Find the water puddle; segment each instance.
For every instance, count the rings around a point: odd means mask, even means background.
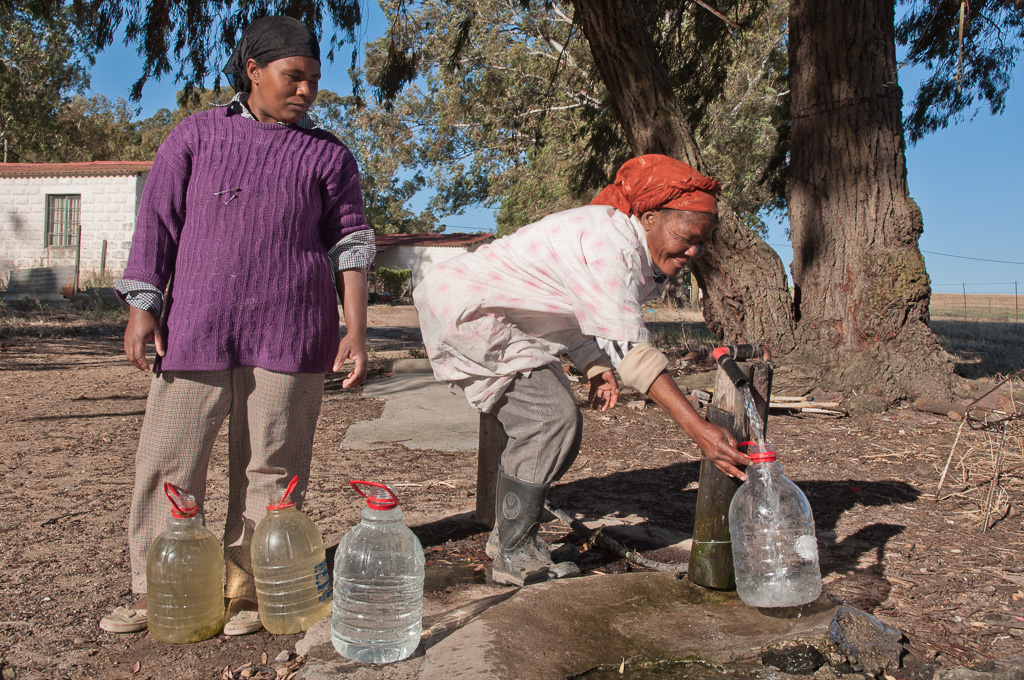
[[[438,561],[428,565],[425,568],[424,593],[439,592],[454,587],[486,583],[486,570],[475,564],[453,564]]]
[[[826,657],[814,647],[806,644],[800,644],[783,649],[774,649],[765,651],[761,657],[762,664],[773,667],[785,673],[796,675],[811,675],[827,662]]]
[[[666,661],[633,664],[627,662],[623,668],[618,665],[599,666],[579,674],[569,676],[566,680],[621,680],[626,677],[632,680],[720,680],[725,677],[734,680],[757,680],[763,676],[763,666],[756,664],[730,664],[726,666],[713,664],[702,661]]]
[[[788,607],[762,607],[757,609],[763,615],[778,619],[797,619],[809,616],[823,612],[835,606],[833,602],[827,595],[823,593],[815,600],[804,605]]]

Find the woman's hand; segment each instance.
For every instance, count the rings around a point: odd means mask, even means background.
[[[350,359],[354,362],[354,367],[342,383],[343,389],[360,385],[365,381],[368,359],[365,343],[362,339],[346,334],[341,340],[332,371],[341,372],[346,361]]]
[[[662,372],[649,389],[648,396],[666,410],[673,419],[693,440],[704,454],[720,471],[729,476],[745,481],[746,475],[736,466],[745,466],[750,464],[750,459],[737,450],[737,440],[728,430],[710,423],[703,419],[686,398],[668,373]]]
[[[356,387],[365,381],[368,359],[366,346],[367,310],[367,284],[366,271],[362,269],[348,269],[336,273],[335,278],[338,295],[342,302],[346,332],[345,336],[341,339],[332,372],[340,372],[347,359],[353,360],[355,366],[342,383],[343,388]]]
[[[619,389],[613,371],[609,370],[591,378],[589,395],[588,399],[591,404],[591,408],[600,410],[604,412],[616,405],[619,393]]]
[[[142,371],[149,372],[150,368],[146,354],[146,347],[150,342],[154,342],[157,355],[164,356],[166,351],[165,339],[159,321],[152,313],[130,306],[130,314],[124,337],[124,350],[127,357],[132,364]]]
[[[750,459],[738,451],[736,438],[727,430],[701,419],[690,434],[692,438],[707,458],[721,471],[727,475],[745,481],[746,475],[736,466],[745,466],[750,464]]]

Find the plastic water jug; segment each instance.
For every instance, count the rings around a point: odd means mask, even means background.
[[[414,652],[420,642],[425,558],[419,539],[403,524],[396,494],[386,485],[352,480],[351,485],[367,502],[360,522],[348,532],[338,545],[335,564],[334,598],[331,629],[332,643],[341,655],[357,662],[382,664],[404,659]],[[365,493],[360,486],[368,487]]]
[[[169,483],[165,483],[164,490],[171,503],[172,523],[153,541],[147,556],[148,631],[159,641],[173,643],[186,643],[200,641],[216,635],[223,627],[225,614],[224,597],[225,562],[219,540],[204,526],[194,498]]]
[[[820,595],[821,584],[813,515],[806,497],[796,485],[784,476],[771,444],[746,442],[752,463],[746,470],[747,479],[737,490],[730,505],[729,522],[737,591],[740,598],[748,605],[758,607],[782,607],[803,605],[814,600]]]
[[[305,631],[331,611],[331,588],[322,536],[313,521],[297,509],[290,497],[298,482],[297,476],[291,480],[281,501],[267,507],[267,514],[256,527],[251,544],[252,564],[260,619],[265,628],[273,634],[291,634]]]

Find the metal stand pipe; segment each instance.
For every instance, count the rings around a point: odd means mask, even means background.
[[[728,521],[729,506],[740,481],[723,474],[709,461],[704,459],[701,464],[696,512],[688,575],[689,581],[705,587],[724,590],[736,589]],[[708,405],[706,415],[707,421],[728,429],[739,442],[751,439],[750,425],[744,404],[737,389],[741,385],[748,385],[754,400],[755,408],[766,427],[773,372],[768,349],[754,345],[720,347],[714,354],[719,363],[712,403]],[[736,358],[748,360],[739,363]]]

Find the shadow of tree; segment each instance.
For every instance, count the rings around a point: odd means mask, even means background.
[[[1024,368],[1024,327],[1010,321],[966,321],[933,318],[928,325],[938,337],[943,348],[952,354],[956,361],[956,372],[964,377],[973,379],[1013,373]],[[1016,312],[1011,309],[1006,313],[1012,318]]]
[[[626,527],[610,526],[605,532],[642,552],[655,552],[679,543],[692,535],[697,496],[696,482],[699,476],[700,462],[692,461],[656,468],[627,471],[555,485],[548,496],[552,504],[586,522],[603,519],[622,522]],[[905,529],[903,525],[883,523],[866,524],[841,540],[836,540],[836,525],[842,517],[859,506],[874,507],[912,502],[920,496],[920,490],[899,480],[874,481],[846,479],[800,481],[798,485],[808,497],[815,517],[822,575],[837,574],[847,587],[857,590],[856,606],[870,608],[885,600],[891,587],[884,575],[882,566],[889,541]],[[459,541],[484,532],[469,512],[413,528],[425,546],[440,545],[447,541]],[[605,556],[602,562],[587,561],[591,568],[616,561],[615,557]],[[559,524],[555,525],[567,537],[570,532]]]
[[[109,336],[103,337],[80,337],[68,338],[64,337],[44,338],[44,342],[57,344],[74,342],[73,353],[76,357],[70,360],[64,352],[48,348],[41,351],[35,347],[31,353],[22,353],[15,351],[7,351],[0,365],[0,371],[30,370],[35,371],[60,371],[101,366],[109,366],[111,362],[123,361],[127,364],[123,349],[123,340]],[[5,338],[0,332],[0,340]],[[149,355],[152,360],[152,348]]]

